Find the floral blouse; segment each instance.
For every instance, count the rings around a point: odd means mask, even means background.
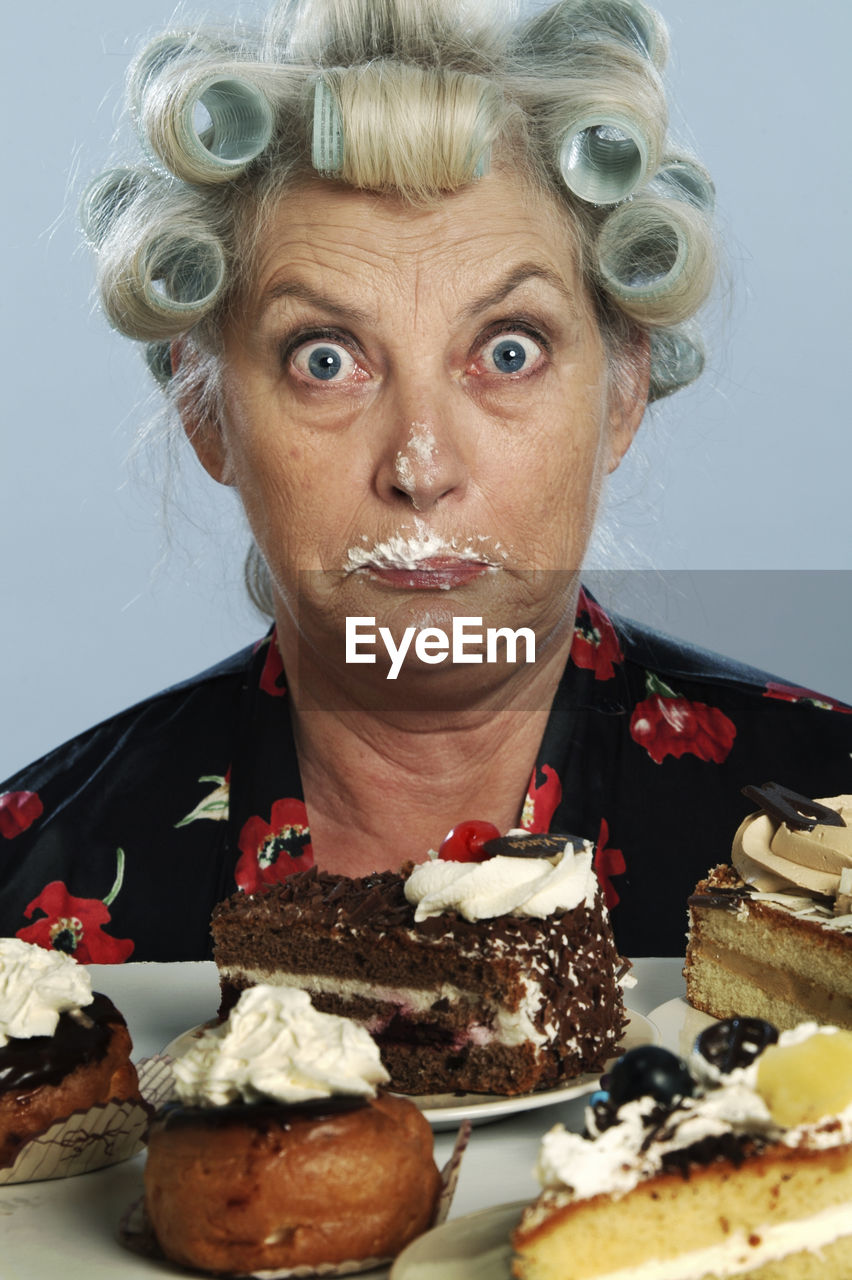
[[[238,890],[253,892],[313,864],[310,830],[291,727],[285,676],[272,631],[256,646],[113,717],[58,748],[0,786],[0,936],[14,936],[73,954],[83,962],[198,960],[210,957],[209,918],[215,903]],[[688,894],[710,867],[728,858],[734,830],[752,806],[741,794],[742,786],[776,781],[812,798],[852,791],[852,708],[606,614],[588,594],[581,593],[571,654],[554,701],[517,825],[536,833],[550,830],[584,836],[595,843],[594,865],[608,901],[619,947],[626,956],[683,954]],[[387,834],[391,841],[399,815],[387,812]]]

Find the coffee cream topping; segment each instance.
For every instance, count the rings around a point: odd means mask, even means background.
[[[91,1004],[93,998],[89,972],[70,956],[60,951],[50,950],[13,938],[0,939],[0,1047],[5,1046],[10,1038],[20,1039],[54,1035],[61,1013],[76,1010]]]
[[[376,1086],[390,1079],[380,1060],[378,1047],[365,1029],[350,1020],[314,1010],[307,992],[284,987],[258,986],[243,992],[228,1021],[202,1034],[196,1044],[174,1064],[177,1094],[184,1105],[215,1106],[241,1101],[251,1103],[269,1099],[289,1103],[328,1097],[334,1094],[375,1096]]]
[[[762,892],[797,890],[836,898],[840,892],[842,873],[852,868],[852,796],[841,795],[824,799],[818,802],[838,811],[846,824],[842,826],[818,824],[810,831],[793,829],[762,812],[748,816],[735,833],[731,860],[744,881]]]
[[[821,1149],[843,1145],[852,1141],[852,1103],[838,1115],[825,1117],[814,1124],[785,1128],[774,1121],[766,1102],[757,1091],[758,1060],[712,1082],[703,1059],[700,1069],[709,1086],[692,1097],[685,1098],[657,1128],[647,1123],[658,1104],[647,1096],[621,1105],[615,1125],[596,1133],[592,1140],[555,1125],[543,1138],[536,1172],[543,1189],[557,1193],[560,1202],[589,1198],[598,1194],[620,1196],[662,1170],[665,1155],[683,1150],[705,1139],[733,1134],[759,1137],[791,1147]],[[806,1023],[779,1036],[779,1046],[797,1044],[813,1035],[836,1034],[838,1028]],[[593,1112],[587,1112],[587,1121],[594,1131]]]
[[[405,884],[405,897],[415,908],[415,922],[453,910],[470,922],[509,914],[543,919],[558,911],[568,911],[583,903],[589,908],[594,904],[597,882],[592,867],[593,846],[586,841],[582,851],[575,853],[570,842],[566,842],[564,850],[554,858],[524,858],[498,855],[479,863],[432,860],[415,867]]]

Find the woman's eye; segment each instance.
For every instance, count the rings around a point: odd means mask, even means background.
[[[346,380],[357,368],[356,363],[350,353],[339,344],[326,341],[314,341],[303,345],[292,355],[292,364],[299,373],[312,380],[330,382]]]
[[[517,374],[533,368],[543,353],[541,347],[528,334],[502,334],[490,340],[481,351],[480,358],[484,372],[489,373],[496,372],[503,375]]]

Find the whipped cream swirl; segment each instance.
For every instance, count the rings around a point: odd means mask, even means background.
[[[215,1106],[241,1101],[251,1103],[267,1099],[291,1103],[343,1094],[369,1096],[390,1079],[380,1060],[378,1047],[364,1028],[350,1020],[314,1010],[307,992],[298,989],[260,985],[244,991],[226,1023],[204,1033],[188,1053],[174,1063],[177,1093],[184,1105]]]
[[[852,870],[852,796],[842,795],[823,799],[817,802],[839,812],[846,826],[818,824],[810,831],[792,828],[762,812],[748,816],[737,830],[733,841],[732,861],[743,880],[761,892],[787,892],[796,891],[836,898],[841,890],[842,872]]]
[[[5,1046],[10,1038],[25,1038],[54,1035],[61,1013],[79,1009],[91,1003],[93,998],[89,972],[69,955],[12,938],[0,939],[0,1047]]]
[[[587,841],[578,853],[567,840],[564,850],[554,858],[532,858],[497,855],[481,863],[470,863],[436,860],[417,865],[405,883],[405,897],[415,908],[415,922],[453,910],[470,922],[508,914],[542,919],[558,911],[570,910],[583,903],[589,908],[594,904],[597,882],[592,867],[593,846]]]

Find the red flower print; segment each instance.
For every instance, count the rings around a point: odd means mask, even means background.
[[[43,813],[43,805],[37,793],[29,791],[14,791],[0,794],[0,835],[10,840],[24,831]]]
[[[607,847],[609,836],[608,822],[602,817],[599,834],[593,859],[593,866],[604,895],[606,906],[610,910],[620,902],[620,897],[611,881],[611,876],[623,874],[626,870],[626,863],[621,850]]]
[[[124,871],[124,853],[119,849],[117,876],[112,888],[104,900],[80,898],[71,895],[63,881],[52,881],[27,907],[23,915],[29,919],[37,909],[46,914],[33,924],[18,931],[16,937],[26,942],[70,954],[81,963],[115,964],[125,962],[134,950],[134,942],[129,939],[116,939],[101,931],[102,927],[110,922],[111,916],[108,909],[120,890]]]
[[[531,833],[544,833],[549,831],[553,815],[560,802],[562,794],[561,781],[553,768],[546,764],[540,767],[536,766],[533,771],[523,806],[519,827]],[[538,780],[539,773],[545,779],[539,785]]]
[[[579,598],[570,658],[576,666],[594,671],[596,680],[606,681],[614,676],[615,664],[624,661],[616,632],[609,618],[602,608],[581,589]]]
[[[852,714],[852,708],[817,692],[797,686],[789,685],[778,682],[768,681],[763,697],[771,698],[791,702],[808,702],[821,709],[833,710],[846,714]]]
[[[278,799],[272,806],[269,823],[258,816],[251,816],[242,828],[239,840],[241,855],[235,869],[235,878],[238,888],[254,894],[266,886],[284,881],[290,874],[310,868],[314,863],[307,812],[304,802],[293,798]]]
[[[287,690],[284,681],[284,671],[282,658],[277,643],[276,632],[274,628],[268,639],[259,643],[268,645],[264,665],[260,677],[259,686],[261,690],[271,696],[277,697],[286,695]]]
[[[631,736],[659,765],[667,754],[677,758],[689,753],[707,762],[723,763],[730,751],[736,736],[736,728],[732,721],[719,709],[700,702],[692,702],[677,694],[656,676],[648,671],[646,679],[647,698],[634,707],[629,726]]]

